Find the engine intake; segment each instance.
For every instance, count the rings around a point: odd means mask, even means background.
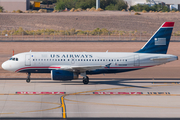
[[[58,70],[51,70],[51,79],[54,80],[69,80],[78,79],[79,75],[76,73],[70,72],[72,71]]]

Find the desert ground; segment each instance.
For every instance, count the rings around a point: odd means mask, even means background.
[[[109,30],[136,31],[145,31],[150,33],[156,31],[157,29],[163,22],[168,21],[173,21],[176,23],[174,29],[174,31],[180,31],[180,13],[141,13],[141,15],[134,15],[134,12],[129,13],[131,12],[112,11],[92,12],[88,12],[84,11],[82,12],[70,12],[48,13],[0,13],[0,30],[8,29],[12,29],[12,28],[16,29],[20,27],[22,27],[26,30],[48,29],[65,30],[74,28],[78,30],[78,29],[83,30],[92,30],[98,28],[105,28]]]

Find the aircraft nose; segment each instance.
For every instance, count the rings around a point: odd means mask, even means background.
[[[7,67],[7,62],[5,62],[0,66],[5,70],[9,69]]]

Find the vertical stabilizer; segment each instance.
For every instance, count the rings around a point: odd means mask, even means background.
[[[154,34],[144,46],[138,51],[135,53],[151,53],[162,54],[166,54],[168,49],[169,44],[172,32],[174,26],[174,22],[166,22],[161,25],[161,26]]]

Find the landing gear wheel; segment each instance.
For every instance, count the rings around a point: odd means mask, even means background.
[[[28,83],[30,83],[30,77],[31,73],[27,73],[28,75],[26,81]]]
[[[83,77],[83,82],[84,84],[88,84],[89,82],[89,77],[87,76],[85,77]]]
[[[29,83],[30,83],[30,79],[26,79],[26,82]]]

